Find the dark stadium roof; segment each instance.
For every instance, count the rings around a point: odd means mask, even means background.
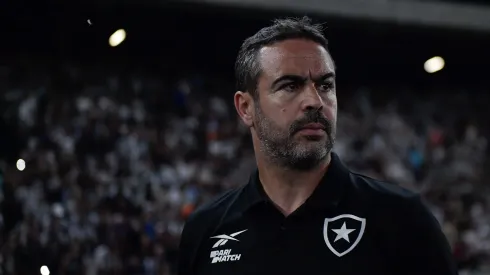
[[[238,48],[243,40],[276,17],[290,16],[292,14],[258,14],[245,11],[189,6],[146,7],[114,6],[98,9],[88,4],[77,6],[38,6],[10,7],[2,10],[1,25],[3,29],[2,52],[8,55],[22,52],[30,56],[43,56],[52,60],[65,60],[70,58],[87,62],[105,61],[109,65],[125,60],[165,69],[170,72],[179,67],[182,71],[191,69],[221,72],[232,77],[233,62]],[[340,80],[347,85],[384,84],[394,81],[420,88],[444,85],[450,87],[483,86],[490,57],[490,36],[485,34],[387,24],[348,21],[335,18],[316,18],[320,22],[326,22],[326,34],[330,41],[332,53],[338,64]],[[423,70],[423,61],[435,55],[443,56],[447,63],[446,69],[435,75],[428,75]],[[120,28],[125,28],[129,36],[119,48],[110,48],[107,43],[108,35]],[[89,18],[93,25],[86,23]]]

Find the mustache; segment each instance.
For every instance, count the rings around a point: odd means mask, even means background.
[[[313,123],[318,123],[322,125],[324,127],[327,134],[330,134],[332,130],[332,125],[330,121],[325,117],[321,111],[317,110],[310,110],[312,111],[305,112],[305,116],[304,117],[293,122],[291,126],[290,127],[290,131],[291,135],[292,135],[299,131],[303,128],[308,124]]]

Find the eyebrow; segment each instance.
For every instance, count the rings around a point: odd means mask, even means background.
[[[293,75],[287,74],[289,75],[284,75],[276,79],[271,85],[271,87],[274,87],[281,82],[287,81],[298,82],[306,82],[308,78],[297,75]],[[324,81],[330,78],[334,78],[335,77],[335,73],[333,72],[329,72],[313,80],[316,82],[323,81]]]

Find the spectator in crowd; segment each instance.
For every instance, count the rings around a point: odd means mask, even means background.
[[[0,183],[3,187],[1,221],[2,227],[0,265],[10,274],[37,274],[41,266],[47,265],[52,274],[174,274],[179,237],[186,217],[198,206],[224,190],[246,182],[240,181],[254,169],[253,153],[246,129],[232,113],[231,101],[203,85],[203,80],[188,78],[171,87],[145,75],[94,74],[92,69],[73,66],[66,68],[65,73],[53,75],[64,85],[50,85],[43,77],[22,79],[30,85],[6,87],[2,95],[10,101],[0,113],[6,120],[15,121],[19,139],[25,141],[19,156],[26,162],[26,169],[20,173],[11,162],[3,161]],[[490,190],[484,179],[489,179],[487,137],[482,133],[481,122],[444,109],[449,106],[459,106],[453,109],[478,111],[468,94],[443,95],[448,104],[439,104],[442,95],[433,93],[433,98],[418,102],[416,95],[402,101],[393,97],[389,105],[377,105],[379,92],[360,89],[352,92],[339,111],[336,151],[349,167],[372,177],[396,182],[423,194],[447,235],[461,270],[476,271],[490,268]],[[418,107],[408,110],[404,104]],[[161,91],[170,91],[163,96]]]

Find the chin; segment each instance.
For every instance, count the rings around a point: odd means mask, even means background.
[[[300,158],[302,157],[310,159],[321,159],[325,157],[328,153],[328,149],[325,145],[324,143],[318,143],[316,144],[306,144],[302,146],[301,145],[297,147],[295,151],[295,155],[296,155]]]
[[[293,159],[290,159],[289,163],[289,167],[295,170],[302,171],[308,171],[316,168],[326,158],[317,152],[311,152],[313,153],[307,155],[297,156]]]

